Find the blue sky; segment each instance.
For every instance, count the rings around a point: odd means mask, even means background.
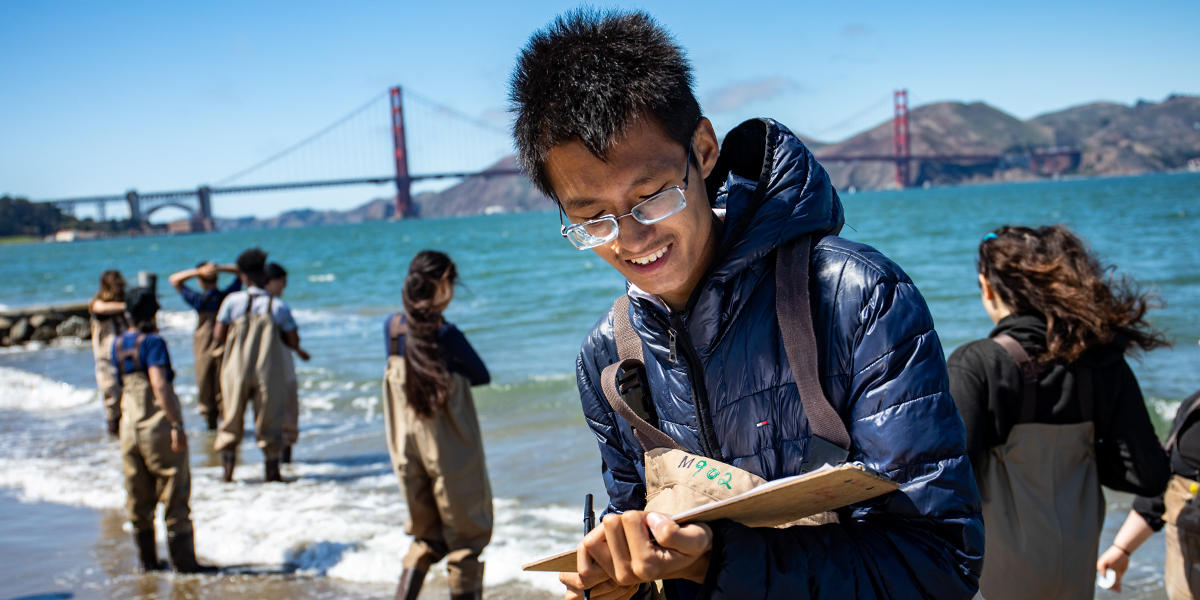
[[[345,2],[84,3],[7,0],[0,9],[0,192],[37,199],[184,188],[216,182],[286,147],[374,99],[340,134],[238,183],[312,176],[316,178],[388,173],[386,88],[397,83],[417,95],[409,105],[413,171],[470,168],[499,156],[505,145],[507,83],[516,54],[531,33],[577,3]],[[1022,118],[1099,99],[1132,104],[1140,98],[1157,101],[1171,93],[1200,94],[1200,2],[993,2],[789,2],[767,3],[698,2],[593,3],[599,7],[642,8],[655,16],[687,50],[695,68],[697,96],[720,134],[747,117],[772,116],[802,134],[833,141],[890,118],[892,89],[906,87],[913,105],[942,100],[982,100]],[[215,197],[214,209],[220,216],[267,215],[302,206],[347,208],[391,191],[385,186],[313,192]],[[491,126],[490,132],[438,114],[436,103]],[[164,210],[163,219],[183,214]]]

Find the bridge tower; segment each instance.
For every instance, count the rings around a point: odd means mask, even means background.
[[[394,153],[396,180],[395,219],[405,218],[413,214],[413,208],[410,190],[411,181],[409,177],[403,111],[401,87],[396,85],[390,89],[390,111],[393,129]]]
[[[896,182],[898,187],[903,188],[908,187],[911,181],[909,172],[911,155],[910,146],[908,112],[907,89],[894,90],[893,148],[896,165]]]

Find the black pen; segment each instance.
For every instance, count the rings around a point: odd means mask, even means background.
[[[595,527],[595,517],[593,507],[593,495],[589,493],[585,495],[585,502],[583,519],[584,525],[584,534],[585,536]],[[590,600],[590,590],[584,589],[584,600]]]

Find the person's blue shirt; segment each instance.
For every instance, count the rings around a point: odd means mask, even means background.
[[[436,342],[448,371],[456,372],[466,377],[472,386],[484,385],[490,382],[490,374],[486,366],[464,335],[454,324],[444,321],[438,330]],[[384,319],[383,330],[385,346],[385,354],[392,355],[392,348],[390,335],[390,324],[395,314]],[[397,347],[399,355],[403,356],[405,348],[405,335],[399,335]]]
[[[216,312],[227,295],[242,289],[242,283],[240,278],[234,278],[233,282],[224,289],[217,287],[203,291],[197,291],[186,284],[182,284],[178,289],[179,294],[188,305],[198,312]]]
[[[173,381],[174,374],[167,346],[162,337],[156,333],[147,333],[138,349],[138,362],[136,366],[131,358],[126,358],[123,365],[118,363],[118,354],[121,349],[131,349],[135,344],[140,333],[135,331],[128,331],[115,339],[111,351],[111,358],[114,365],[118,365],[117,378],[120,384],[122,372],[134,372],[147,373],[150,367],[164,367],[168,381]]]

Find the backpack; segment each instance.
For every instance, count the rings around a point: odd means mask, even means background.
[[[1185,580],[1193,597],[1200,597],[1200,500],[1194,491],[1191,496],[1183,505],[1175,520],[1180,550],[1183,559]],[[1164,448],[1169,455],[1176,444],[1181,430],[1188,426],[1193,413],[1200,407],[1200,397],[1189,405],[1180,409],[1187,411],[1178,429],[1172,431]],[[1195,473],[1191,479],[1195,480],[1200,479],[1200,473]]]

